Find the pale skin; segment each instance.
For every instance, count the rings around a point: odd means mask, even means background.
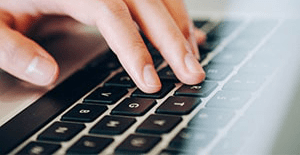
[[[195,29],[191,21],[185,8],[183,0],[0,0],[0,68],[17,77],[23,80],[39,86],[45,86],[50,85],[55,82],[59,74],[59,67],[54,58],[47,53],[44,49],[24,35],[34,21],[44,15],[51,14],[69,16],[82,23],[93,26],[97,26],[99,30],[106,40],[111,49],[115,52],[124,68],[139,88],[146,93],[153,93],[159,91],[161,87],[161,83],[157,74],[154,68],[152,59],[140,35],[136,23],[154,46],[159,50],[166,61],[171,67],[179,80],[184,83],[190,85],[199,83],[204,80],[205,74],[198,60],[199,56],[197,46],[205,40],[205,35],[202,31]]]

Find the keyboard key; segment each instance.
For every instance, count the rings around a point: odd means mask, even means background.
[[[71,139],[77,134],[85,128],[85,125],[81,124],[68,123],[56,122],[55,122],[38,136],[38,140],[53,141],[67,141]]]
[[[200,149],[202,149],[204,148],[216,137],[217,133],[212,131],[206,130],[193,129],[185,128],[180,131],[170,143],[169,146],[172,149],[183,151],[181,150],[187,150],[189,151],[194,150],[194,152],[196,152]]]
[[[224,80],[227,76],[229,76],[230,72],[231,74],[233,70],[233,67],[229,65],[213,64],[211,63],[206,66],[204,66],[205,74],[206,72],[206,78],[207,80],[216,81],[220,81]]]
[[[193,21],[195,26],[198,28],[200,28],[205,25],[208,21],[206,20],[195,20],[197,21]]]
[[[220,43],[221,42],[214,41],[210,41],[212,42],[207,42],[202,45],[198,46],[201,58],[201,62],[205,57],[206,59],[207,54],[213,51]]]
[[[252,50],[260,43],[260,39],[263,39],[261,38],[255,39],[258,37],[245,36],[239,35],[238,37],[233,40],[226,46],[225,46],[224,50],[229,51],[237,51],[241,54],[247,54]]]
[[[222,41],[236,30],[241,23],[240,21],[232,21],[227,20],[220,22],[218,25],[209,32],[207,34],[207,43],[212,44],[210,43],[218,44],[222,42]]]
[[[136,122],[136,121],[134,118],[124,117],[108,116],[106,116],[91,129],[90,133],[96,134],[113,135],[117,135],[122,133],[126,131],[130,126]]]
[[[156,67],[154,68],[158,68],[164,61],[164,59],[160,56],[152,56],[154,66]]]
[[[254,20],[249,23],[244,31],[242,31],[240,35],[243,36],[249,37],[253,36],[256,37],[257,40],[260,39],[265,36],[272,31],[273,27],[274,29],[277,24],[278,24],[278,20],[273,20],[271,19],[267,20],[263,19],[265,20]]]
[[[83,104],[79,104],[77,105],[64,115],[62,116],[62,120],[64,121],[68,121],[85,122],[91,122],[101,115],[102,114],[107,110],[107,108],[106,106],[92,105]]]
[[[272,63],[266,62],[265,60],[258,62],[255,60],[251,60],[245,64],[238,72],[239,73],[244,74],[248,74],[261,75],[266,76],[270,75],[274,72],[277,67],[277,66]]]
[[[242,116],[231,128],[228,132],[227,135],[227,137],[237,137],[244,138],[244,139],[252,137],[255,131],[257,131],[259,128],[259,124],[256,118],[249,116],[245,113],[243,118]],[[262,121],[264,120],[262,119],[259,120],[263,123],[261,124],[265,124],[266,123]]]
[[[126,72],[121,72],[123,73],[120,73],[116,75],[111,79],[107,82],[106,81],[105,86],[113,86],[120,87],[131,88],[135,87],[135,85],[131,78],[129,76]]]
[[[236,65],[240,63],[246,58],[246,54],[238,51],[235,51],[235,52],[231,50],[230,52],[228,51],[223,51],[217,54],[211,61],[211,63],[220,64],[220,63],[225,64],[229,64]]]
[[[231,20],[225,20],[221,22],[220,22],[218,26],[217,26],[211,31],[214,31],[215,35],[219,36],[220,37],[226,37],[233,33],[239,26],[242,22],[243,21]]]
[[[167,133],[171,131],[175,126],[181,122],[182,118],[180,117],[174,116],[160,115],[156,115],[152,114],[137,128],[136,132],[144,133],[159,134]]]
[[[184,155],[189,153],[181,151],[175,150],[166,149],[162,150],[159,154],[160,155]],[[194,154],[196,154],[195,151]]]
[[[206,97],[214,90],[215,90],[218,85],[216,82],[213,82],[205,81],[197,85],[185,85],[181,86],[175,93],[175,96],[184,96],[201,97]]]
[[[127,98],[124,100],[117,106],[112,110],[111,114],[115,115],[119,115],[136,116],[141,116],[144,114],[153,107],[156,103],[157,102],[153,99],[135,98]]]
[[[206,107],[220,108],[238,109],[243,107],[247,102],[250,99],[251,95],[250,93],[245,92],[227,91],[219,91],[214,97],[210,99],[206,105]]]
[[[97,137],[85,136],[80,139],[72,146],[71,146],[69,150],[67,150],[67,154],[97,154],[104,150],[107,146],[113,142],[113,139],[109,138]]]
[[[179,81],[176,76],[172,70],[169,66],[168,66],[164,68],[159,71],[158,74],[161,80],[175,82],[179,82]]]
[[[212,150],[210,154],[213,155],[226,154],[235,155],[233,154],[238,154],[238,150],[239,152],[240,150],[245,142],[245,141],[241,139],[238,137],[232,137],[230,138],[225,138],[220,141]]]
[[[160,99],[162,98],[172,90],[175,86],[173,83],[165,82],[163,82],[162,85],[162,87],[160,91],[156,93],[150,94],[145,93],[138,89],[133,92],[132,96],[135,97],[149,98]]]
[[[96,103],[103,104],[113,104],[120,99],[129,92],[128,91],[126,88],[114,87],[100,87],[90,94],[89,96],[84,99],[84,102]]]
[[[187,97],[170,97],[161,105],[160,105],[156,111],[156,113],[165,114],[182,115],[188,114],[201,103],[201,99],[197,98]]]
[[[246,75],[237,75],[233,77],[224,85],[223,90],[241,91],[255,91],[260,88],[260,87],[263,83],[265,81],[263,77],[256,75],[248,75],[244,74]]]
[[[242,53],[245,53],[250,51],[254,49],[267,34],[271,32],[272,29],[276,26],[277,22],[278,21],[263,20],[259,20],[255,21],[251,21],[244,30],[244,31],[241,32],[237,38],[236,38],[225,47],[225,49],[232,50],[238,50]]]
[[[116,152],[123,153],[130,153],[132,154],[145,153],[149,152],[161,139],[162,138],[155,136],[141,135],[137,135],[131,134],[133,135],[129,135],[116,149]]]
[[[41,142],[31,142],[25,146],[22,150],[17,153],[17,155],[40,155],[53,154],[62,146],[58,144],[52,144]]]
[[[200,110],[189,123],[189,126],[192,128],[205,129],[214,130],[222,128],[229,123],[229,122],[233,117],[235,112],[227,110],[211,109],[206,108]]]

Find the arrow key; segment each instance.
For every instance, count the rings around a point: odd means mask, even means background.
[[[182,118],[180,117],[175,116],[159,115],[152,114],[138,127],[136,131],[139,132],[144,133],[161,134],[170,132],[177,124],[181,122]]]
[[[126,88],[117,87],[113,87],[111,86],[109,87],[101,87],[97,89],[93,92],[87,97],[84,100],[84,102],[94,103],[105,104],[113,104],[123,97],[125,95],[129,92],[128,91]]]

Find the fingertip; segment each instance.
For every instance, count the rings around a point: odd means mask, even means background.
[[[201,65],[194,55],[191,53],[187,53],[183,61],[185,62],[181,65],[186,65],[179,68],[185,68],[183,69],[177,70],[179,69],[174,69],[176,75],[181,82],[190,85],[192,85],[200,83],[203,81],[204,81],[206,75]]]
[[[160,91],[161,87],[162,86],[150,87],[152,86],[148,86],[145,88],[141,87],[140,89],[145,93],[150,94],[156,93]]]
[[[201,45],[205,43],[207,38],[207,34],[203,31],[197,28],[194,29],[194,30],[196,41],[198,45]]]
[[[59,68],[57,64],[54,60],[45,58],[46,57],[39,56],[35,56],[37,57],[34,57],[29,65],[26,70],[25,73],[28,81],[36,85],[43,86],[47,86],[52,84],[57,80],[59,72]]]
[[[144,79],[145,87],[142,88],[145,93],[153,93],[157,92],[161,89],[162,85],[155,69],[153,65],[149,64],[148,64],[144,66],[143,75]]]

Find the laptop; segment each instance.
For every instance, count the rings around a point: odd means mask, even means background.
[[[45,88],[37,87],[19,80],[0,70],[0,154],[158,154],[162,155],[175,154],[299,154],[299,103],[299,60],[300,18],[298,9],[300,4],[297,0],[271,2],[267,1],[230,1],[188,0],[186,4],[196,26],[207,32],[207,43],[199,47],[202,57],[201,62],[207,74],[205,81],[197,85],[185,85],[179,82],[176,77],[155,48],[144,38],[153,58],[156,67],[163,84],[163,88],[159,93],[151,94],[146,94],[137,89],[132,81],[124,71],[114,54],[109,49],[101,35],[96,28],[82,25],[70,19],[55,17],[48,18],[44,27],[35,27],[32,37],[54,56],[60,65],[62,74],[56,84]],[[61,32],[46,26],[56,22],[62,25],[69,25],[70,29]]]

